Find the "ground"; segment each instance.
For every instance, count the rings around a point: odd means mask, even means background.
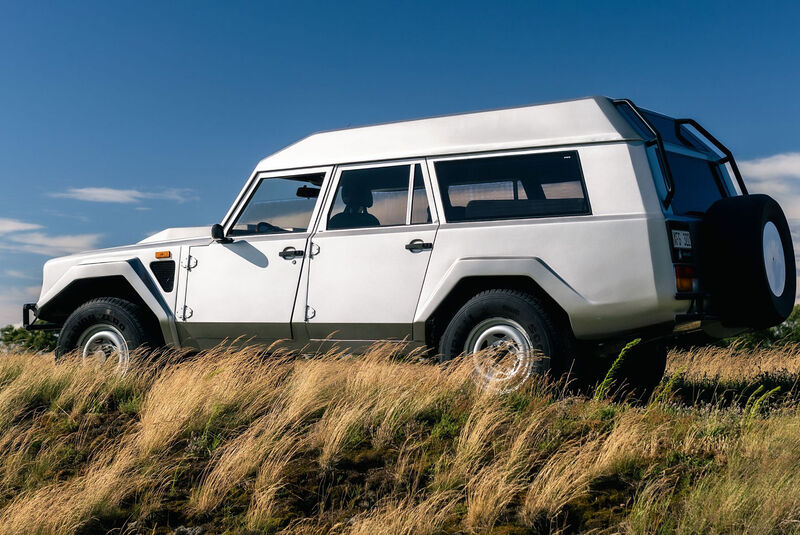
[[[156,365],[137,358],[133,370],[124,376],[67,361],[55,363],[50,355],[14,353],[0,357],[0,533],[342,533],[395,534],[476,533],[511,534],[560,532],[629,533],[775,533],[800,531],[800,348],[792,344],[770,347],[715,347],[671,352],[665,381],[648,403],[631,403],[614,396],[614,390],[575,396],[563,382],[537,381],[518,391],[500,394],[476,389],[466,365],[439,366],[394,357],[391,346],[376,346],[369,354],[357,357],[333,354],[298,359],[275,350],[267,360],[258,350],[220,349],[194,356],[164,355]]]

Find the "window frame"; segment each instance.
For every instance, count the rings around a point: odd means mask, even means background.
[[[432,184],[432,188],[437,205],[441,211],[440,222],[444,224],[459,225],[492,224],[499,222],[510,222],[545,219],[557,219],[592,216],[593,212],[591,201],[585,179],[579,148],[575,147],[563,147],[555,148],[549,147],[541,149],[533,149],[511,150],[471,153],[431,157],[427,158],[428,172]],[[586,212],[580,213],[571,213],[556,215],[525,216],[490,219],[477,219],[448,221],[445,211],[445,205],[435,165],[439,162],[456,161],[489,158],[547,154],[560,154],[558,153],[570,154],[576,157],[578,176],[587,208]]]
[[[233,240],[258,237],[294,237],[313,233],[321,208],[325,201],[326,193],[332,174],[333,166],[318,167],[275,171],[264,171],[255,173],[245,188],[236,200],[223,225],[225,236],[230,236],[231,231],[250,203],[263,180],[274,178],[288,178],[309,175],[324,175],[319,195],[316,200],[314,207],[310,215],[309,224],[305,232],[259,233],[255,232],[233,236]]]
[[[435,207],[435,200],[433,196],[433,185],[424,158],[380,161],[365,163],[336,165],[325,202],[320,212],[317,232],[334,233],[341,233],[359,231],[379,231],[383,229],[390,229],[415,228],[425,225],[438,224],[440,220]],[[337,229],[328,229],[327,225],[335,202],[342,175],[345,171],[367,169],[374,169],[386,167],[398,167],[401,166],[409,166],[409,172],[406,202],[406,211],[405,222],[401,224]],[[422,173],[428,203],[431,213],[431,222],[411,224],[414,174],[414,165],[419,165]]]

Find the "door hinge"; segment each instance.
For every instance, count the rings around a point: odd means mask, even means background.
[[[320,253],[320,248],[316,243],[312,242],[310,248],[310,255],[312,258]]]
[[[184,306],[182,310],[180,315],[180,319],[184,321],[192,317],[193,313],[193,310],[187,306]]]
[[[306,306],[306,318],[305,316],[306,321],[307,321],[315,317],[316,313],[315,309],[309,306]]]
[[[189,255],[187,258],[182,261],[181,265],[184,269],[189,270],[190,270],[196,267],[198,263],[196,257]]]

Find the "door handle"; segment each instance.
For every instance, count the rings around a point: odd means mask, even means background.
[[[278,253],[280,257],[287,260],[296,258],[297,257],[304,257],[304,250],[298,250],[293,247],[286,247],[285,249]]]
[[[429,242],[425,242],[420,239],[416,239],[405,245],[405,249],[406,249],[412,252],[419,252],[425,250],[432,250],[434,244]]]

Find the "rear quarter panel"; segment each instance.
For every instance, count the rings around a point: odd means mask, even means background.
[[[629,330],[672,321],[677,313],[684,312],[689,303],[674,300],[674,280],[666,228],[644,148],[641,143],[612,143],[577,147],[592,211],[591,215],[481,222],[443,223],[439,230],[414,321],[423,322],[464,274],[481,275],[519,274],[531,276],[568,313],[574,334],[579,338],[601,338]],[[435,159],[431,159],[428,166],[435,180]]]

